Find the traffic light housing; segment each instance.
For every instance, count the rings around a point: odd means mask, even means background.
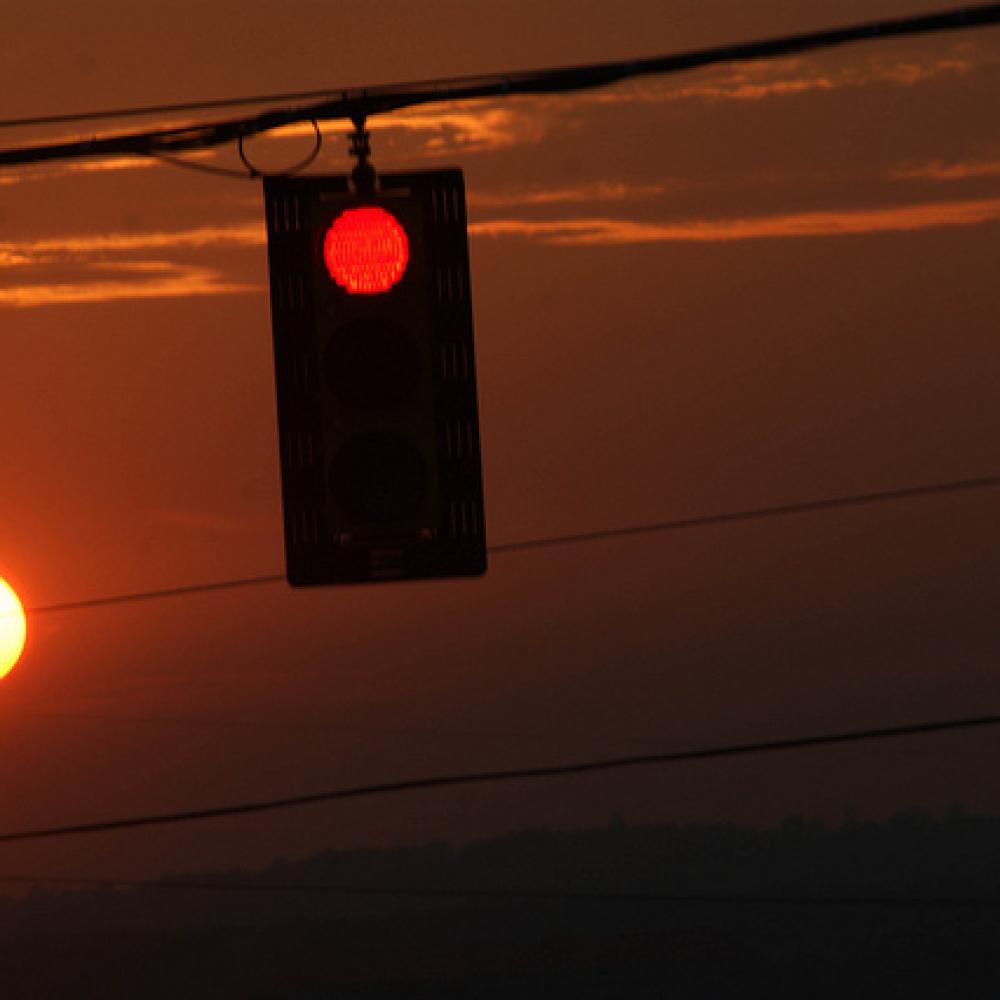
[[[268,177],[264,182],[288,581],[296,586],[482,574],[487,569],[464,190],[461,170],[380,174],[378,186],[362,193],[342,176]]]

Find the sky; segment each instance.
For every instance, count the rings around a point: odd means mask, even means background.
[[[462,166],[467,186],[488,540],[490,544],[998,474],[1000,298],[995,290],[1000,207],[1000,29],[852,46],[812,56],[648,79],[576,95],[423,107],[371,121],[374,164],[385,171]],[[484,579],[293,591],[284,584],[31,617],[25,657],[0,686],[0,831],[276,797],[440,772],[512,767],[996,712],[1000,538],[996,491],[986,491],[493,557]],[[0,171],[0,395],[6,420],[0,488],[0,571],[29,607],[283,571],[283,543],[261,185],[120,157]],[[2,118],[441,77],[650,55],[938,9],[915,0],[762,2],[699,0],[321,3],[310,0],[126,4],[12,0],[0,12]],[[0,873],[133,877],[271,862],[328,848],[464,840],[534,825],[736,821],[771,825],[794,813],[838,823],[846,807],[876,819],[901,808],[1000,810],[998,734],[987,731],[895,743],[348,804],[158,830],[3,846]],[[280,169],[309,151],[310,129],[250,141],[247,153],[264,169]],[[121,123],[0,131],[3,147],[98,133]],[[317,173],[349,170],[344,124],[328,123]],[[202,162],[239,168],[232,148]]]

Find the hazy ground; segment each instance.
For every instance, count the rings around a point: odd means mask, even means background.
[[[0,969],[6,997],[314,997],[447,996],[702,997],[987,996],[1000,987],[1000,819],[968,816],[957,810],[940,820],[918,812],[897,815],[884,825],[847,820],[835,829],[793,818],[773,831],[721,825],[631,828],[618,818],[605,829],[529,832],[455,848],[440,844],[386,851],[330,852],[296,863],[279,862],[266,871],[178,876],[172,886],[72,891],[36,888],[28,896],[0,907]],[[177,887],[183,883],[229,884],[226,891]]]

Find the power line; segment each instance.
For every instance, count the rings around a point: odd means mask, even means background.
[[[998,726],[1000,714],[822,734],[788,739],[735,744],[706,748],[572,762],[556,765],[439,775],[421,778],[377,783],[259,801],[0,833],[0,843],[31,841],[56,837],[113,832],[144,827],[172,825],[283,810],[343,800],[386,796],[452,787],[558,778],[655,765],[675,764],[755,754],[792,751],[843,744],[908,737]]]
[[[987,27],[1000,23],[1000,2],[945,10],[940,13],[861,23],[844,27],[646,58],[517,72],[511,72],[339,90],[338,96],[305,106],[273,109],[252,116],[217,122],[83,140],[0,150],[0,166],[97,156],[147,155],[213,147],[286,125],[313,120],[360,119],[401,109],[434,103],[526,95],[559,94],[600,87],[643,76],[673,74],[717,64],[760,60],[805,53],[858,42]],[[203,106],[212,102],[195,102]]]
[[[156,589],[146,591],[44,605],[26,609],[26,614],[33,615],[90,609],[123,604],[140,603],[167,598],[243,588],[281,582],[286,579],[284,574],[271,574],[258,576]]]
[[[123,119],[257,105],[269,104],[287,101],[314,100],[342,95],[344,88],[327,88],[231,98],[207,99],[195,101],[99,110],[86,112],[48,115],[0,120],[0,130],[80,123],[91,121]]]
[[[1000,476],[988,476],[970,479],[919,485],[890,490],[840,496],[805,502],[749,509],[710,515],[703,515],[633,526],[527,540],[502,544],[488,549],[492,553],[507,553],[628,537],[758,520],[899,501],[1000,486]]]
[[[1000,907],[1000,896],[891,896],[873,895],[771,894],[673,893],[653,891],[609,890],[552,890],[527,888],[505,889],[458,887],[375,886],[250,882],[217,882],[174,879],[153,880],[104,878],[0,875],[0,883],[9,884],[165,891],[173,892],[238,893],[270,895],[305,895],[389,898],[415,898],[496,901],[583,902],[609,902],[726,905],[900,907]]]
[[[994,488],[1000,486],[1000,475],[916,485],[897,489],[831,497],[812,501],[755,508],[613,528],[520,540],[488,546],[491,555],[504,555],[568,545],[584,544],[633,537],[805,514]],[[34,615],[82,610],[277,583],[285,580],[283,573],[188,585],[36,606],[27,609],[27,613]]]
[[[355,90],[375,97],[384,91],[403,92],[423,91],[429,88],[453,88],[493,79],[500,80],[546,74],[600,69],[610,64],[593,64],[589,66],[478,76],[469,76],[387,85],[374,85],[358,88],[335,87],[201,100],[16,118],[0,120],[0,129],[25,128],[184,113],[287,102],[341,98]],[[988,19],[992,4],[958,9],[921,17],[907,18],[892,22],[882,22],[802,36],[794,36],[786,41],[816,37],[834,36],[869,28],[870,32],[859,39],[852,37],[842,41],[866,40],[952,28],[976,27],[993,21],[972,20],[970,12]],[[779,41],[750,43],[756,45],[779,44]],[[938,20],[946,17],[949,23],[939,27]],[[678,59],[682,56],[669,56],[660,58]],[[831,44],[842,44],[831,40]]]

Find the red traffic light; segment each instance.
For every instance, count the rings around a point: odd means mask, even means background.
[[[464,185],[461,170],[380,173],[378,189],[358,191],[347,176],[266,177],[264,181],[287,579],[293,587],[482,575],[487,566]]]
[[[323,251],[325,264],[333,280],[350,294],[375,294],[387,291],[401,279],[409,259],[409,245],[405,231],[396,218],[380,207],[369,206],[344,210],[334,221],[326,232]]]

